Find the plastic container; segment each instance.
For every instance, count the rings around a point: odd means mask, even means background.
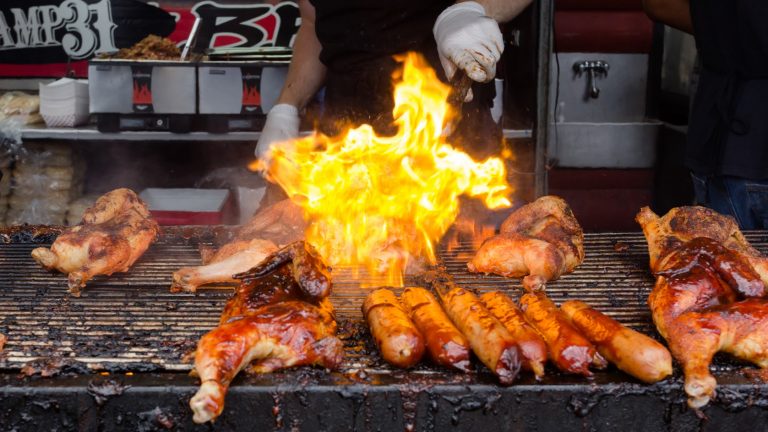
[[[215,225],[225,223],[227,212],[231,206],[230,193],[228,189],[187,189],[147,188],[140,193],[140,198],[146,202],[152,215],[160,225]]]

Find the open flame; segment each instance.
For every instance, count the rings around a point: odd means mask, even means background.
[[[273,147],[267,177],[281,186],[292,200],[301,206],[309,223],[305,237],[331,265],[363,267],[376,274],[387,274],[387,284],[402,286],[405,268],[425,261],[435,263],[434,243],[440,239],[458,216],[460,194],[480,198],[489,209],[511,206],[507,197],[512,188],[507,184],[505,166],[500,158],[492,158],[480,163],[445,142],[443,132],[446,122],[452,114],[447,100],[451,88],[441,82],[425,60],[417,54],[409,53],[401,58],[403,69],[394,91],[395,104],[393,111],[397,132],[394,136],[378,136],[370,125],[362,125],[333,138],[318,133],[292,142],[290,146]],[[252,167],[260,168],[258,160]]]

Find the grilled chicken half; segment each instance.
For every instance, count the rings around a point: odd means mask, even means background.
[[[648,243],[651,269],[657,279],[648,301],[657,330],[668,342],[673,356],[682,364],[685,377],[685,388],[690,406],[696,408],[706,405],[715,394],[716,380],[708,370],[715,352],[726,352],[764,368],[768,367],[768,301],[765,288],[768,282],[767,261],[745,239],[733,218],[721,215],[710,209],[699,207],[682,207],[673,209],[661,218],[646,207],[635,217],[642,227]]]
[[[114,190],[100,197],[93,206],[86,210],[81,223],[65,231],[55,240],[50,249],[42,247],[32,250],[32,257],[46,269],[55,270],[68,274],[70,292],[75,296],[79,296],[87,281],[97,275],[110,275],[116,272],[126,272],[145,251],[156,238],[159,232],[158,223],[152,219],[145,203],[131,190],[123,188]]]
[[[525,277],[522,282],[527,289],[534,290],[539,288],[548,281],[557,279],[563,274],[573,271],[584,259],[583,232],[567,203],[562,198],[555,196],[545,196],[514,211],[503,223],[499,234],[486,240],[468,266],[471,272],[493,273],[508,277]]]
[[[270,254],[278,250],[279,246],[300,240],[304,237],[305,224],[300,208],[289,200],[284,200],[269,207],[255,215],[251,220],[239,229],[233,241],[223,246],[210,257],[204,257],[204,265],[200,266],[182,268],[174,273],[171,288],[171,292],[195,292],[199,286],[214,283],[236,283],[233,275],[245,272],[255,266]]]
[[[308,243],[296,242],[273,254],[252,270],[234,277],[242,283],[224,309],[219,326],[202,337],[195,352],[195,370],[201,380],[201,387],[190,401],[194,421],[201,424],[220,416],[224,406],[224,398],[230,383],[241,370],[247,368],[254,373],[267,373],[283,368],[306,365],[315,365],[331,369],[338,368],[343,354],[342,343],[336,336],[336,324],[332,306],[328,298],[331,288],[331,279],[327,268]]]

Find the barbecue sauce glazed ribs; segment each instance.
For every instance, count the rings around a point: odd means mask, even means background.
[[[750,246],[740,231],[734,219],[702,207],[682,207],[673,209],[661,218],[646,207],[641,210],[636,219],[642,227],[648,243],[651,269],[657,279],[648,301],[657,330],[667,341],[673,356],[681,363],[685,376],[685,388],[690,406],[696,408],[706,405],[715,394],[716,381],[708,369],[715,352],[726,352],[764,368],[768,367],[768,301],[765,297],[768,278],[766,259]]]
[[[472,272],[492,273],[507,277],[524,277],[523,284],[528,290],[540,289],[547,281],[558,279],[562,274],[571,272],[584,260],[583,232],[567,203],[561,197],[545,196],[514,211],[502,224],[500,234],[486,240],[468,265],[468,269]]]
[[[55,240],[50,249],[42,247],[32,250],[32,257],[46,269],[55,270],[68,274],[68,287],[73,296],[78,296],[88,280],[97,275],[110,275],[115,272],[126,272],[145,251],[156,238],[159,232],[159,226],[150,216],[147,206],[132,190],[122,188],[114,190],[100,197],[93,206],[87,209],[80,224],[66,230]]]
[[[252,373],[267,373],[284,368],[306,365],[314,365],[332,369],[339,368],[343,354],[343,343],[335,336],[337,327],[332,306],[328,299],[331,289],[331,279],[328,269],[311,246],[303,242],[295,242],[269,256],[260,264],[247,272],[233,276],[242,282],[223,310],[219,326],[202,337],[195,352],[195,371],[201,380],[201,387],[190,401],[194,421],[201,424],[220,416],[224,406],[224,400],[229,384],[239,371],[246,368]]]

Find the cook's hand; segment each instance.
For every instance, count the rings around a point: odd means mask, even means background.
[[[445,9],[439,16],[434,24],[433,31],[441,62],[448,78],[453,77],[457,67],[465,71],[472,80],[479,82],[487,82],[494,78],[496,64],[500,58],[504,47],[502,35],[498,23],[492,18],[485,15],[485,9],[478,2],[468,1],[455,4]]]
[[[270,162],[269,157],[271,147],[285,146],[298,137],[300,120],[298,110],[295,106],[288,104],[277,104],[268,113],[264,127],[262,131],[255,150],[256,157],[264,162],[268,166]]]

